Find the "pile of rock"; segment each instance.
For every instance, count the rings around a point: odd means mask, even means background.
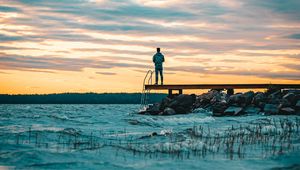
[[[270,115],[280,114],[287,115],[296,114],[300,114],[300,90],[283,90],[269,89],[265,92],[257,92],[249,91],[244,93],[240,93],[234,94],[229,96],[222,92],[218,91],[211,91],[202,95],[198,96],[195,103],[196,108],[199,107],[203,107],[212,111],[214,116],[236,116],[246,114],[255,114],[262,113]]]
[[[144,111],[140,112],[140,114],[162,115],[166,115],[183,114],[189,113],[192,111],[194,104],[196,100],[196,95],[194,94],[188,95],[182,94],[170,99],[172,98],[167,97],[162,100],[162,102],[153,104],[154,105],[149,105],[149,107]]]
[[[177,96],[173,98],[166,97],[162,102],[151,105],[144,111],[140,112],[140,114],[163,115],[185,114],[191,112],[195,109],[199,108],[203,108],[212,111],[214,116],[236,116],[246,114],[254,114],[263,113],[269,115],[274,115],[278,114],[289,115],[296,114],[300,115],[300,90],[287,90],[273,89],[269,88],[266,92],[257,92],[249,91],[244,93],[240,93],[229,95],[220,90],[211,90],[208,92],[197,96],[193,94],[191,95],[186,95],[182,94]]]

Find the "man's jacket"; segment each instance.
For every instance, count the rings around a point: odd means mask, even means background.
[[[153,61],[155,64],[155,69],[163,69],[162,63],[165,61],[164,56],[164,55],[159,52],[157,53],[153,56]]]

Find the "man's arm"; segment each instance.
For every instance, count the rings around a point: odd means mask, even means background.
[[[154,54],[152,61],[153,59],[153,63],[155,63],[155,56]]]
[[[164,55],[162,55],[162,62],[166,61],[165,60]]]

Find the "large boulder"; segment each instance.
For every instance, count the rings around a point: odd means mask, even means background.
[[[169,97],[165,97],[162,101],[160,105],[160,110],[164,110],[170,103],[172,101]]]
[[[270,115],[274,114],[278,114],[279,112],[278,106],[274,104],[265,104],[264,108],[264,112],[267,114],[272,114]]]
[[[253,104],[255,105],[253,106],[260,107],[258,108],[263,109],[267,101],[267,97],[264,93],[260,92],[257,92],[253,98],[252,103]]]
[[[288,93],[282,97],[284,99],[290,102],[291,103],[295,103],[296,102],[295,99],[296,95],[290,92]]]
[[[235,116],[243,114],[242,113],[243,108],[241,107],[229,106],[231,107],[229,107],[224,111],[224,115],[230,115]]]
[[[273,93],[268,96],[268,103],[273,104],[279,104],[281,99],[281,91],[279,90]]]
[[[280,99],[280,103],[278,107],[281,108],[290,107],[293,105],[286,99]]]
[[[191,107],[194,103],[196,99],[196,95],[195,94],[187,95],[182,94],[178,96],[177,95],[176,99],[180,104],[182,106]]]
[[[257,92],[254,96],[252,102],[253,104],[257,106],[261,105],[261,103],[265,103],[266,101],[266,95],[265,94],[261,92]]]
[[[192,111],[190,108],[188,108],[181,106],[179,106],[175,108],[174,109],[177,115],[178,114],[186,114]]]
[[[212,99],[217,95],[218,95],[219,92],[215,90],[212,90],[206,93],[204,93],[202,94],[197,96],[196,99],[196,103],[200,105],[204,105],[209,104]]]
[[[151,105],[150,105],[145,109],[147,110],[140,111],[139,114],[145,114],[156,115],[161,114],[160,105],[160,103],[155,103]]]
[[[239,105],[243,103],[244,103],[244,99],[243,94],[239,93],[237,94],[231,95],[228,99],[228,104],[231,105],[235,105],[233,104]]]
[[[260,114],[258,113],[262,110],[258,107],[253,106],[249,106],[245,108],[244,111],[245,114],[255,114],[253,115],[258,114]]]
[[[210,101],[211,104],[218,102],[220,102],[222,99],[222,95],[221,97],[220,93],[216,94]]]
[[[295,105],[296,110],[300,110],[300,100],[298,100]]]
[[[192,107],[194,104],[196,99],[196,95],[192,94],[190,95],[180,94],[171,100],[167,106],[168,107],[174,109],[177,114],[183,114],[187,113],[191,111]]]
[[[269,94],[267,93],[266,93],[268,96],[268,98],[275,98],[280,96],[281,95],[281,91],[279,90],[278,90],[274,92]]]
[[[164,109],[163,114],[164,115],[172,115],[176,114],[175,110],[171,108],[168,107]]]
[[[284,107],[286,108],[281,108],[279,112],[279,114],[290,115],[295,114],[295,110],[293,108],[289,107]]]
[[[210,105],[210,99],[204,98],[201,97],[203,96],[197,96],[196,102],[194,103],[194,107],[195,109],[201,107],[205,107],[209,105]]]
[[[213,116],[225,116],[224,113],[224,112],[227,108],[227,104],[223,102],[220,102],[213,104],[212,107]]]
[[[243,99],[245,103],[245,105],[247,105],[251,104],[252,101],[255,94],[253,91],[249,91],[245,93],[241,96],[245,99]]]

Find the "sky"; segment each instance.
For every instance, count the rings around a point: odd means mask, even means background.
[[[160,47],[165,57],[164,70],[164,84],[235,83],[300,83],[300,0],[190,0],[186,1],[178,0],[0,0],[0,94],[37,94],[72,92],[140,92],[146,71],[154,69],[152,58],[156,51],[156,47]]]

